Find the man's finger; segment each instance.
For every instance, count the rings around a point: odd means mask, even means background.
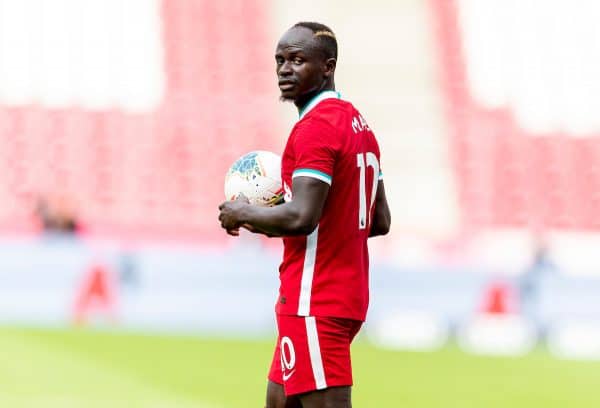
[[[256,232],[256,230],[252,225],[248,224],[243,224],[242,227],[251,232]]]

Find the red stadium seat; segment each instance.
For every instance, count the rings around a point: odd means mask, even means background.
[[[469,86],[469,69],[465,51],[465,31],[461,30],[460,7],[466,6],[459,1],[433,0],[431,4],[436,22],[443,90],[446,98],[449,133],[462,210],[462,217],[466,228],[526,227],[589,230],[597,230],[600,226],[600,214],[595,210],[600,196],[600,171],[597,166],[600,158],[600,133],[573,135],[566,131],[546,132],[525,130],[510,107],[503,106],[499,108],[485,105],[475,97]],[[549,87],[555,86],[559,88],[561,84],[545,84]]]
[[[143,114],[131,114],[117,110],[94,112],[75,109],[52,110],[36,106],[20,108],[0,108],[0,161],[5,166],[0,175],[0,228],[5,231],[32,230],[32,216],[36,198],[41,194],[63,194],[75,203],[80,220],[88,233],[126,234],[135,237],[205,237],[209,240],[226,236],[219,231],[215,216],[218,203],[223,199],[223,178],[228,165],[241,154],[256,148],[281,149],[276,132],[278,125],[271,112],[277,101],[270,66],[254,64],[267,38],[266,4],[258,0],[224,4],[207,0],[194,1],[176,0],[163,3],[163,37],[166,78],[166,89],[163,102],[156,111]],[[246,18],[249,11],[254,18]]]

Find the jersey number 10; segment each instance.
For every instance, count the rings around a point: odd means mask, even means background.
[[[370,222],[368,219],[375,200],[379,176],[379,163],[375,154],[371,152],[365,153],[357,153],[357,166],[360,170],[359,181],[359,203],[358,224],[359,230],[367,228]],[[373,167],[373,181],[370,195],[367,202],[366,189],[366,171],[367,167]]]

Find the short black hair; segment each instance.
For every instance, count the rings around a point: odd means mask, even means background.
[[[318,44],[326,59],[333,58],[337,60],[338,54],[338,47],[336,37],[332,30],[326,25],[316,22],[297,22],[292,28],[302,27],[309,29],[314,33],[314,37]]]

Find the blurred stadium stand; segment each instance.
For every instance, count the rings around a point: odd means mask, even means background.
[[[27,89],[0,92],[11,105],[1,108],[0,153],[4,170],[0,176],[0,225],[5,232],[35,230],[32,215],[36,197],[41,194],[59,193],[75,201],[79,217],[87,233],[148,235],[158,237],[173,235],[199,237],[211,235],[211,241],[218,231],[214,216],[216,205],[223,199],[222,180],[229,163],[246,151],[259,148],[280,151],[283,140],[277,131],[276,118],[268,113],[277,103],[271,66],[271,42],[266,33],[265,3],[260,1],[239,1],[235,5],[209,1],[138,2],[137,6],[159,22],[131,29],[133,39],[127,51],[134,54],[147,39],[162,33],[158,45],[165,48],[141,56],[164,56],[164,61],[157,58],[113,60],[111,53],[95,58],[108,72],[85,72],[85,53],[77,54],[77,46],[92,47],[96,42],[73,44],[79,29],[73,22],[62,46],[73,48],[63,56],[65,68],[83,67],[83,73],[72,73],[76,79],[65,84],[71,97],[65,98],[65,106],[49,107],[43,101],[49,97],[42,88],[40,95]],[[164,77],[164,93],[150,110],[144,102],[129,107],[129,95],[118,95],[120,85],[128,80],[127,63],[140,70],[135,75],[158,70],[160,74],[148,81],[148,86],[162,87],[153,83]],[[87,2],[104,11],[101,15],[117,34],[127,26],[118,2]],[[77,79],[87,74],[94,80],[107,80],[107,95],[90,94]],[[33,2],[23,2],[20,6],[6,1],[12,12],[39,14]],[[19,45],[44,52],[44,45],[31,38],[20,38]],[[39,81],[32,69],[21,72],[22,81]],[[25,63],[34,66],[43,62],[33,53]],[[4,43],[3,55],[20,53]],[[76,2],[67,1],[64,9],[78,9]],[[57,20],[49,20],[46,25],[58,24]],[[83,95],[83,103],[78,103],[77,95]],[[107,99],[113,105],[103,106]]]
[[[56,12],[43,14],[30,2],[2,2],[7,22],[12,13],[43,24],[34,34],[58,33],[43,41],[14,24],[6,24],[0,52],[3,56],[0,98],[5,103],[0,112],[0,159],[4,165],[0,186],[0,227],[5,231],[33,231],[32,211],[38,194],[60,194],[73,200],[86,232],[207,236],[216,233],[214,207],[221,199],[221,180],[228,163],[245,151],[258,148],[282,150],[289,114],[279,116],[270,56],[277,33],[317,9],[324,20],[331,20],[341,39],[339,87],[364,110],[381,139],[384,166],[398,231],[428,238],[447,239],[491,227],[584,230],[600,228],[600,215],[595,209],[600,193],[598,129],[594,89],[583,90],[598,60],[597,51],[585,34],[594,30],[587,10],[575,11],[577,24],[560,25],[567,38],[555,43],[557,27],[552,8],[545,14],[514,13],[514,1],[483,6],[478,1],[375,1],[370,9],[377,26],[369,26],[369,36],[355,29],[362,19],[336,16],[337,8],[309,0],[300,7],[289,1],[278,2],[274,10],[268,1],[238,1],[225,4],[209,1],[131,2],[126,10],[115,2],[63,2],[61,6],[73,16],[86,16],[87,5],[117,27],[103,41],[91,27],[81,41],[72,40],[80,27]],[[145,18],[122,39],[115,34],[127,26],[123,13],[134,11]],[[390,49],[383,38],[395,38],[397,49]],[[119,90],[137,76],[142,77],[135,86]],[[523,34],[534,31],[538,36],[522,42]],[[99,82],[108,89],[94,89],[90,83]],[[135,49],[149,40],[154,39],[135,55]],[[360,6],[357,2],[348,2],[349,11]],[[28,56],[22,52],[23,45],[33,50]],[[528,66],[518,66],[527,54]],[[46,56],[58,49],[55,59]],[[537,15],[540,21],[529,31]],[[23,69],[22,63],[37,68]],[[7,44],[16,38],[18,46]]]
[[[438,42],[441,48],[442,83],[446,97],[453,158],[464,222],[470,227],[522,227],[597,230],[600,225],[600,213],[596,211],[600,182],[598,169],[600,125],[597,112],[598,82],[590,75],[598,69],[597,29],[594,22],[600,11],[597,5],[586,2],[585,7],[571,7],[567,2],[557,1],[538,7],[530,3],[509,2],[446,1],[432,1],[438,28]]]

